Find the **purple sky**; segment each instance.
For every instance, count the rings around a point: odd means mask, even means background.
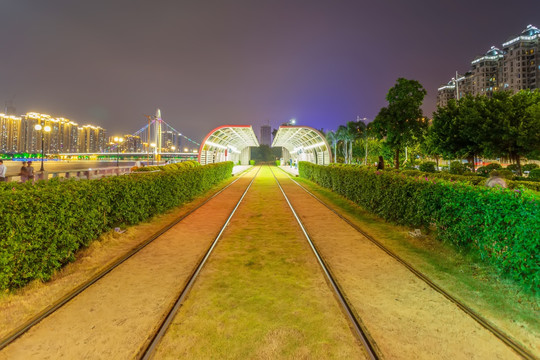
[[[423,110],[429,117],[435,108],[437,87],[450,79],[456,70],[465,72],[476,55],[481,55],[493,45],[500,47],[509,37],[519,34],[529,23],[540,27],[540,0],[523,0],[518,3],[480,0],[429,1],[261,0],[172,1],[106,0],[79,1],[69,0],[2,0],[0,7],[0,105],[12,99],[19,113],[34,111],[69,118],[81,124],[91,123],[105,127],[110,135],[135,132],[146,123],[145,114],[153,114],[158,106],[165,120],[178,130],[199,141],[214,127],[224,124],[252,124],[259,135],[259,126],[269,121],[273,128],[294,117],[298,123],[328,130],[361,116],[373,119],[385,102],[386,93],[399,77],[417,79],[428,91]]]

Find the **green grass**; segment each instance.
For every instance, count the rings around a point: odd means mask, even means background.
[[[449,244],[437,241],[433,233],[415,239],[408,235],[410,228],[391,224],[369,213],[345,198],[302,178],[297,177],[296,180],[327,203],[338,208],[339,212],[417,269],[423,272],[433,281],[517,339],[525,339],[531,336],[538,338],[540,331],[539,295],[526,292],[517,284],[497,272],[495,268],[484,263],[480,259]]]
[[[222,239],[178,315],[159,351],[158,358],[280,358],[359,358],[363,356],[361,347],[354,337],[298,227],[267,168],[264,168],[232,220]]]

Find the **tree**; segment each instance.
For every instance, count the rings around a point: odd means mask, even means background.
[[[348,163],[348,142],[349,136],[347,127],[343,125],[340,125],[337,130],[336,133],[337,137],[340,142],[342,142],[343,148],[344,159],[344,163]]]
[[[518,165],[518,173],[521,174],[521,156],[533,156],[540,153],[540,116],[539,112],[540,96],[540,91],[522,90],[513,95],[508,92],[498,92],[494,93],[492,98],[486,100],[489,111],[485,125],[488,136],[485,146],[486,150],[491,154],[501,156],[507,156]]]
[[[353,156],[353,145],[357,143],[360,138],[361,140],[364,135],[366,130],[365,128],[365,124],[359,121],[349,121],[347,124],[349,142],[349,156],[350,162],[352,162]]]
[[[333,131],[329,131],[325,134],[328,142],[330,143],[334,150],[334,162],[337,162],[337,150],[336,145],[337,147],[338,139],[337,134]]]
[[[451,99],[446,107],[438,108],[433,115],[432,127],[429,130],[427,143],[431,145],[433,152],[438,152],[448,159],[462,158],[466,158],[468,162],[474,164],[475,158],[480,155],[486,153],[485,144],[490,125],[487,119],[488,110],[485,96],[475,96],[468,95],[457,101]]]
[[[395,166],[399,169],[399,156],[401,149],[418,141],[427,127],[427,123],[422,115],[422,111],[420,107],[427,92],[418,81],[399,78],[395,86],[390,89],[386,97],[388,102],[388,106],[381,109],[379,113],[373,122],[373,128],[376,134],[379,139],[385,139],[385,144],[395,152]]]

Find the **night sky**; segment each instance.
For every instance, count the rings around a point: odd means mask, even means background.
[[[428,91],[423,110],[429,117],[435,108],[437,87],[450,79],[456,71],[466,72],[475,56],[484,54],[492,45],[499,47],[510,37],[518,34],[529,24],[540,26],[540,0],[523,0],[518,2],[477,0],[429,1],[256,0],[182,1],[95,0],[87,1],[65,0],[0,0],[0,103],[2,111],[5,101],[12,100],[19,114],[33,111],[69,118],[81,125],[91,123],[106,128],[109,135],[132,133],[146,124],[145,115],[153,114],[156,108],[161,108],[163,119],[183,133],[199,141],[214,127],[224,124],[252,124],[259,136],[259,126],[268,122],[274,127],[295,117],[300,124],[331,130],[359,116],[373,119],[381,107],[386,105],[385,96],[398,77],[417,79]]]

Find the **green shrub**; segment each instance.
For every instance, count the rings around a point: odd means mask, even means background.
[[[529,174],[528,179],[533,180],[540,180],[540,170],[539,168],[535,168],[535,169],[530,170]]]
[[[419,169],[420,171],[432,173],[436,172],[436,163],[431,161],[427,161],[420,164]]]
[[[102,233],[115,227],[135,224],[192,199],[222,180],[231,176],[233,163],[227,162],[202,166],[191,164],[183,164],[180,169],[173,171],[161,171],[150,173],[141,172],[122,176],[112,176],[96,180],[65,180],[53,179],[47,182],[41,181],[34,185],[27,183],[4,187],[0,206],[0,290],[19,287],[34,279],[48,280],[55,270],[74,259],[74,254],[78,249],[87,245]]]
[[[503,169],[502,168],[498,170],[494,170],[490,173],[490,177],[493,176],[497,176],[508,180],[512,180],[514,178],[514,174],[511,170]]]
[[[515,178],[515,179],[511,181],[507,181],[507,185],[509,189],[529,189],[531,190],[540,192],[540,181],[526,181],[527,178]]]
[[[255,165],[255,160],[250,160],[249,163],[251,165]]]
[[[524,189],[512,189],[490,188],[432,178],[407,176],[403,174],[349,166],[321,166],[301,161],[299,169],[300,176],[311,180],[340,194],[386,220],[409,226],[428,228],[433,225],[437,230],[437,237],[441,240],[448,241],[477,253],[485,260],[494,264],[501,272],[509,275],[530,289],[537,289],[540,285],[540,265],[537,260],[540,255],[540,221],[540,194]],[[470,176],[470,178],[485,181],[482,177]]]
[[[281,161],[280,160],[276,160],[276,166],[280,166],[281,165]]]
[[[466,170],[466,171],[470,171],[473,172],[474,170],[474,163],[470,163],[468,162],[463,164]]]
[[[498,163],[492,163],[485,166],[483,166],[477,169],[477,173],[485,177],[488,177],[490,173],[494,170],[502,169],[502,166]]]
[[[518,165],[516,164],[511,164],[507,166],[506,169],[511,171],[515,173],[517,173],[518,169]]]
[[[523,165],[522,170],[523,171],[530,171],[539,167],[538,164],[534,163],[530,163]]]
[[[449,172],[452,174],[457,175],[462,175],[464,172],[465,174],[466,169],[462,162],[460,161],[452,161],[450,164],[449,168]]]

